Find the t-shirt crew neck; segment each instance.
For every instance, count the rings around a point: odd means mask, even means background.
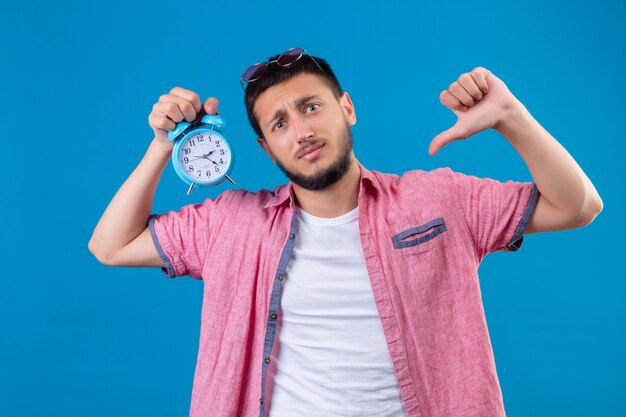
[[[352,210],[344,214],[337,217],[329,218],[325,218],[316,216],[309,213],[300,208],[297,209],[298,215],[300,220],[306,224],[310,224],[329,227],[342,225],[350,222],[358,218],[359,208],[358,206]]]

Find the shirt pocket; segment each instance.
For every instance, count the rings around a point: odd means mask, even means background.
[[[390,266],[395,274],[400,291],[404,296],[404,302],[419,309],[429,307],[434,303],[442,302],[456,296],[461,284],[459,275],[450,270],[455,251],[452,245],[452,235],[449,231],[450,221],[446,224],[445,217],[432,213],[433,215],[410,219],[404,217],[397,220],[396,228],[397,232],[391,238],[393,245],[392,265]]]
[[[430,251],[441,243],[441,234],[448,231],[443,217],[437,217],[421,224],[409,226],[407,222],[403,222],[402,230],[398,233],[391,236],[394,249],[403,254],[418,254]]]

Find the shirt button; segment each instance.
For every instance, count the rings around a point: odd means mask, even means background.
[[[260,403],[262,406],[263,402],[263,398],[260,398]]]
[[[269,364],[270,362],[270,357],[266,357],[264,361],[265,361],[266,364]]]
[[[289,235],[289,239],[293,239],[295,238],[295,234],[294,233],[290,233]]]
[[[279,274],[277,278],[281,281],[283,281],[283,280],[285,276],[284,274]]]
[[[277,315],[276,313],[272,313],[270,317],[271,317],[271,319],[275,320],[277,319]]]

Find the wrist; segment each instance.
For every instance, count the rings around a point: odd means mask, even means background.
[[[508,138],[523,129],[523,126],[528,124],[532,117],[523,104],[517,100],[512,104],[503,110],[503,116],[493,129],[497,131],[503,136]]]
[[[165,141],[156,137],[152,141],[150,145],[148,150],[161,156],[162,157],[169,158],[171,155],[173,149],[173,145],[170,141],[166,140]]]

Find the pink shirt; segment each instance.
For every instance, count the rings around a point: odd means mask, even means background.
[[[361,244],[376,304],[408,417],[487,417],[506,416],[482,303],[477,271],[482,258],[490,252],[519,250],[539,196],[537,186],[531,182],[504,182],[457,173],[446,167],[427,172],[415,169],[400,176],[367,170],[360,163],[361,173],[358,202]],[[157,249],[166,266],[163,270],[168,277],[188,276],[205,280],[199,347],[190,411],[190,417],[264,416],[264,392],[267,369],[274,340],[285,272],[295,243],[295,201],[290,183],[269,191],[230,190],[203,203],[184,206],[179,211],[150,217],[149,226]]]

